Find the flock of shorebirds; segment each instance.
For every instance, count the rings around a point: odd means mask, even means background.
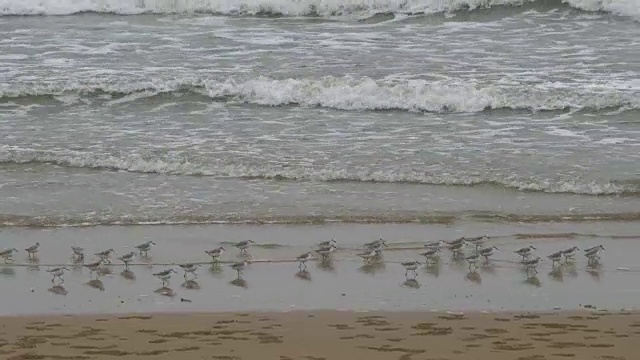
[[[449,249],[453,259],[467,261],[470,272],[476,272],[479,263],[489,264],[494,253],[498,248],[494,246],[485,246],[490,236],[485,235],[476,237],[463,237],[450,241],[442,240],[425,244],[424,250],[418,254],[424,258],[424,262],[413,260],[400,263],[405,269],[405,277],[409,278],[412,273],[414,279],[417,275],[417,269],[421,266],[429,266],[439,263],[442,249]],[[334,238],[317,244],[315,249],[300,255],[295,258],[300,271],[305,271],[307,262],[317,260],[323,262],[329,261],[332,255],[337,249],[337,243]],[[108,249],[94,254],[98,260],[84,264],[85,248],[71,246],[73,262],[88,268],[92,275],[100,276],[100,269],[111,264],[111,256],[115,253],[114,249]],[[363,245],[365,250],[356,254],[363,260],[364,266],[372,266],[377,262],[381,262],[384,249],[388,247],[386,242],[383,238]],[[528,246],[514,251],[519,257],[519,263],[525,268],[528,277],[538,273],[537,267],[543,260],[540,256],[534,257],[534,253],[537,249],[533,246]],[[135,250],[115,258],[125,266],[125,272],[136,256],[147,257],[152,247],[156,245],[152,240],[135,246]],[[554,268],[563,262],[567,263],[574,261],[578,247],[574,246],[567,249],[560,250],[547,256]],[[596,266],[600,259],[600,252],[605,248],[601,245],[583,249],[583,254],[587,258],[589,266]],[[64,282],[63,277],[68,268],[63,266],[46,270],[52,275],[52,282]],[[179,272],[172,267],[160,272],[152,274],[162,282],[163,287],[173,275]],[[185,281],[190,273],[195,276],[198,268],[203,263],[186,263],[177,265],[183,270]],[[236,242],[232,245],[239,250],[241,256],[249,256],[248,251],[255,242],[251,240]],[[211,264],[217,266],[220,256],[226,251],[224,247],[219,247],[205,252],[211,259]],[[13,254],[19,252],[16,248],[1,250],[0,255],[6,264],[13,261]],[[251,261],[245,260],[230,264],[231,268],[236,271],[239,279],[242,272]],[[24,249],[30,259],[36,259],[41,245],[37,243]]]

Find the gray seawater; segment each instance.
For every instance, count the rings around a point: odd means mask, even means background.
[[[445,223],[468,219],[480,221],[640,220],[640,23],[633,11],[639,2],[628,0],[599,9],[587,1],[569,5],[558,1],[533,2],[518,6],[493,5],[482,9],[455,9],[442,2],[445,12],[413,11],[366,1],[352,8],[331,2],[323,8],[264,1],[225,7],[213,1],[200,1],[201,7],[180,8],[181,2],[109,0],[106,8],[72,8],[73,2],[7,2],[0,15],[0,223],[6,226],[51,226],[101,224],[244,222],[404,222]]]

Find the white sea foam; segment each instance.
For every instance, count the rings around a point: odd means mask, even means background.
[[[511,174],[505,175],[498,174],[484,175],[461,172],[441,171],[425,172],[424,169],[383,169],[364,167],[284,167],[267,164],[244,164],[240,163],[212,164],[199,164],[186,161],[175,161],[157,158],[146,158],[138,155],[118,156],[64,150],[54,151],[38,151],[29,149],[5,146],[0,146],[0,163],[11,164],[53,164],[61,166],[76,168],[103,169],[142,173],[166,174],[184,176],[206,176],[253,179],[326,182],[337,181],[394,183],[408,183],[434,185],[463,186],[475,186],[482,185],[497,186],[522,191],[531,191],[553,193],[568,193],[593,195],[640,194],[640,185],[632,182],[622,183],[525,177]]]
[[[281,0],[242,0],[238,1],[218,0],[19,0],[0,0],[0,14],[9,15],[65,15],[83,12],[104,12],[120,14],[159,13],[192,13],[201,12],[221,14],[254,14],[267,13],[300,16],[315,14],[328,16],[335,15],[347,15],[357,13],[371,14],[383,12],[404,13],[430,13],[449,12],[464,8],[474,9],[502,5],[520,5],[530,0],[353,0],[349,1],[339,0],[303,0],[299,1]],[[571,6],[588,11],[605,11],[632,17],[640,16],[640,0],[562,0]]]
[[[398,110],[422,112],[479,112],[489,109],[509,109],[541,111],[571,109],[577,110],[617,108],[640,109],[640,98],[634,90],[619,89],[616,85],[600,85],[595,91],[593,85],[568,84],[562,87],[553,86],[549,87],[539,86],[533,88],[524,83],[520,85],[505,85],[458,80],[434,81],[360,78],[328,76],[320,79],[274,79],[262,77],[247,80],[231,78],[221,81],[194,78],[178,79],[153,79],[142,82],[89,81],[48,84],[0,84],[0,97],[8,98],[34,96],[57,96],[69,93],[84,95],[107,93],[134,99],[164,93],[189,91],[208,96],[219,101],[237,101],[266,106],[297,105],[311,107],[321,107],[345,110]]]

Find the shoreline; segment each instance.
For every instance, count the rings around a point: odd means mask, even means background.
[[[320,311],[187,313],[98,315],[0,317],[0,354],[8,360],[44,358],[69,359],[110,359],[114,356],[151,356],[155,359],[203,359],[238,360],[245,359],[336,359],[351,358],[416,360],[421,359],[467,359],[490,358],[498,360],[517,359],[632,359],[635,339],[640,332],[640,311],[620,312],[567,311],[474,313],[454,314],[428,312],[348,311],[318,310]]]

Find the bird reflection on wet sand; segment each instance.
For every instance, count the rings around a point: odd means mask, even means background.
[[[232,285],[243,288],[248,288],[248,285],[247,281],[240,277],[237,278],[229,282]]]
[[[122,276],[122,277],[128,280],[135,280],[136,278],[135,274],[130,270],[128,269],[124,270],[119,274]]]
[[[9,276],[15,276],[15,269],[12,267],[4,267],[0,269],[0,275]]]
[[[154,292],[161,295],[171,297],[175,296],[176,294],[173,289],[170,288],[166,286],[163,286],[154,291]]]
[[[564,274],[563,270],[561,266],[557,266],[553,268],[552,269],[548,274],[549,278],[551,278],[551,279],[559,282],[563,282],[564,278]]]
[[[302,279],[302,280],[311,281],[311,274],[306,270],[299,270],[295,275],[295,277]]]
[[[441,263],[439,262],[435,262],[437,263],[429,263],[424,266],[424,272],[432,276],[437,278],[439,276],[441,267]]]
[[[105,290],[104,285],[102,281],[98,279],[93,279],[85,284],[95,289],[97,289],[101,291],[103,291]]]
[[[466,274],[465,279],[473,283],[480,284],[481,284],[482,280],[480,275],[477,271],[473,270],[475,271],[471,271]]]
[[[419,286],[421,286],[419,282],[418,282],[416,278],[411,278],[407,279],[403,282],[402,286],[416,289],[421,287]]]
[[[594,280],[599,281],[601,280],[601,266],[599,263],[595,263],[593,264],[592,264],[586,268],[586,271]]]
[[[27,258],[27,263],[30,264],[27,268],[31,271],[39,271],[39,269],[40,269],[38,265],[40,262],[39,258],[36,256],[31,256]]]
[[[185,282],[181,284],[181,286],[187,289],[194,290],[199,290],[200,288],[200,287],[199,283],[194,280],[186,280]]]
[[[318,261],[317,264],[317,268],[318,268],[325,271],[335,271],[334,265],[332,260],[330,259],[323,259],[325,260]]]
[[[528,276],[524,281],[525,284],[532,285],[536,287],[541,287],[541,283],[539,279],[536,275],[531,275],[533,276]]]
[[[384,271],[386,267],[384,262],[380,261],[373,261],[375,262],[366,263],[359,268],[359,272],[360,271],[366,274],[370,274],[372,275],[376,273]]]
[[[55,285],[48,289],[48,291],[54,294],[59,295],[66,296],[68,293],[66,289],[61,285]]]

